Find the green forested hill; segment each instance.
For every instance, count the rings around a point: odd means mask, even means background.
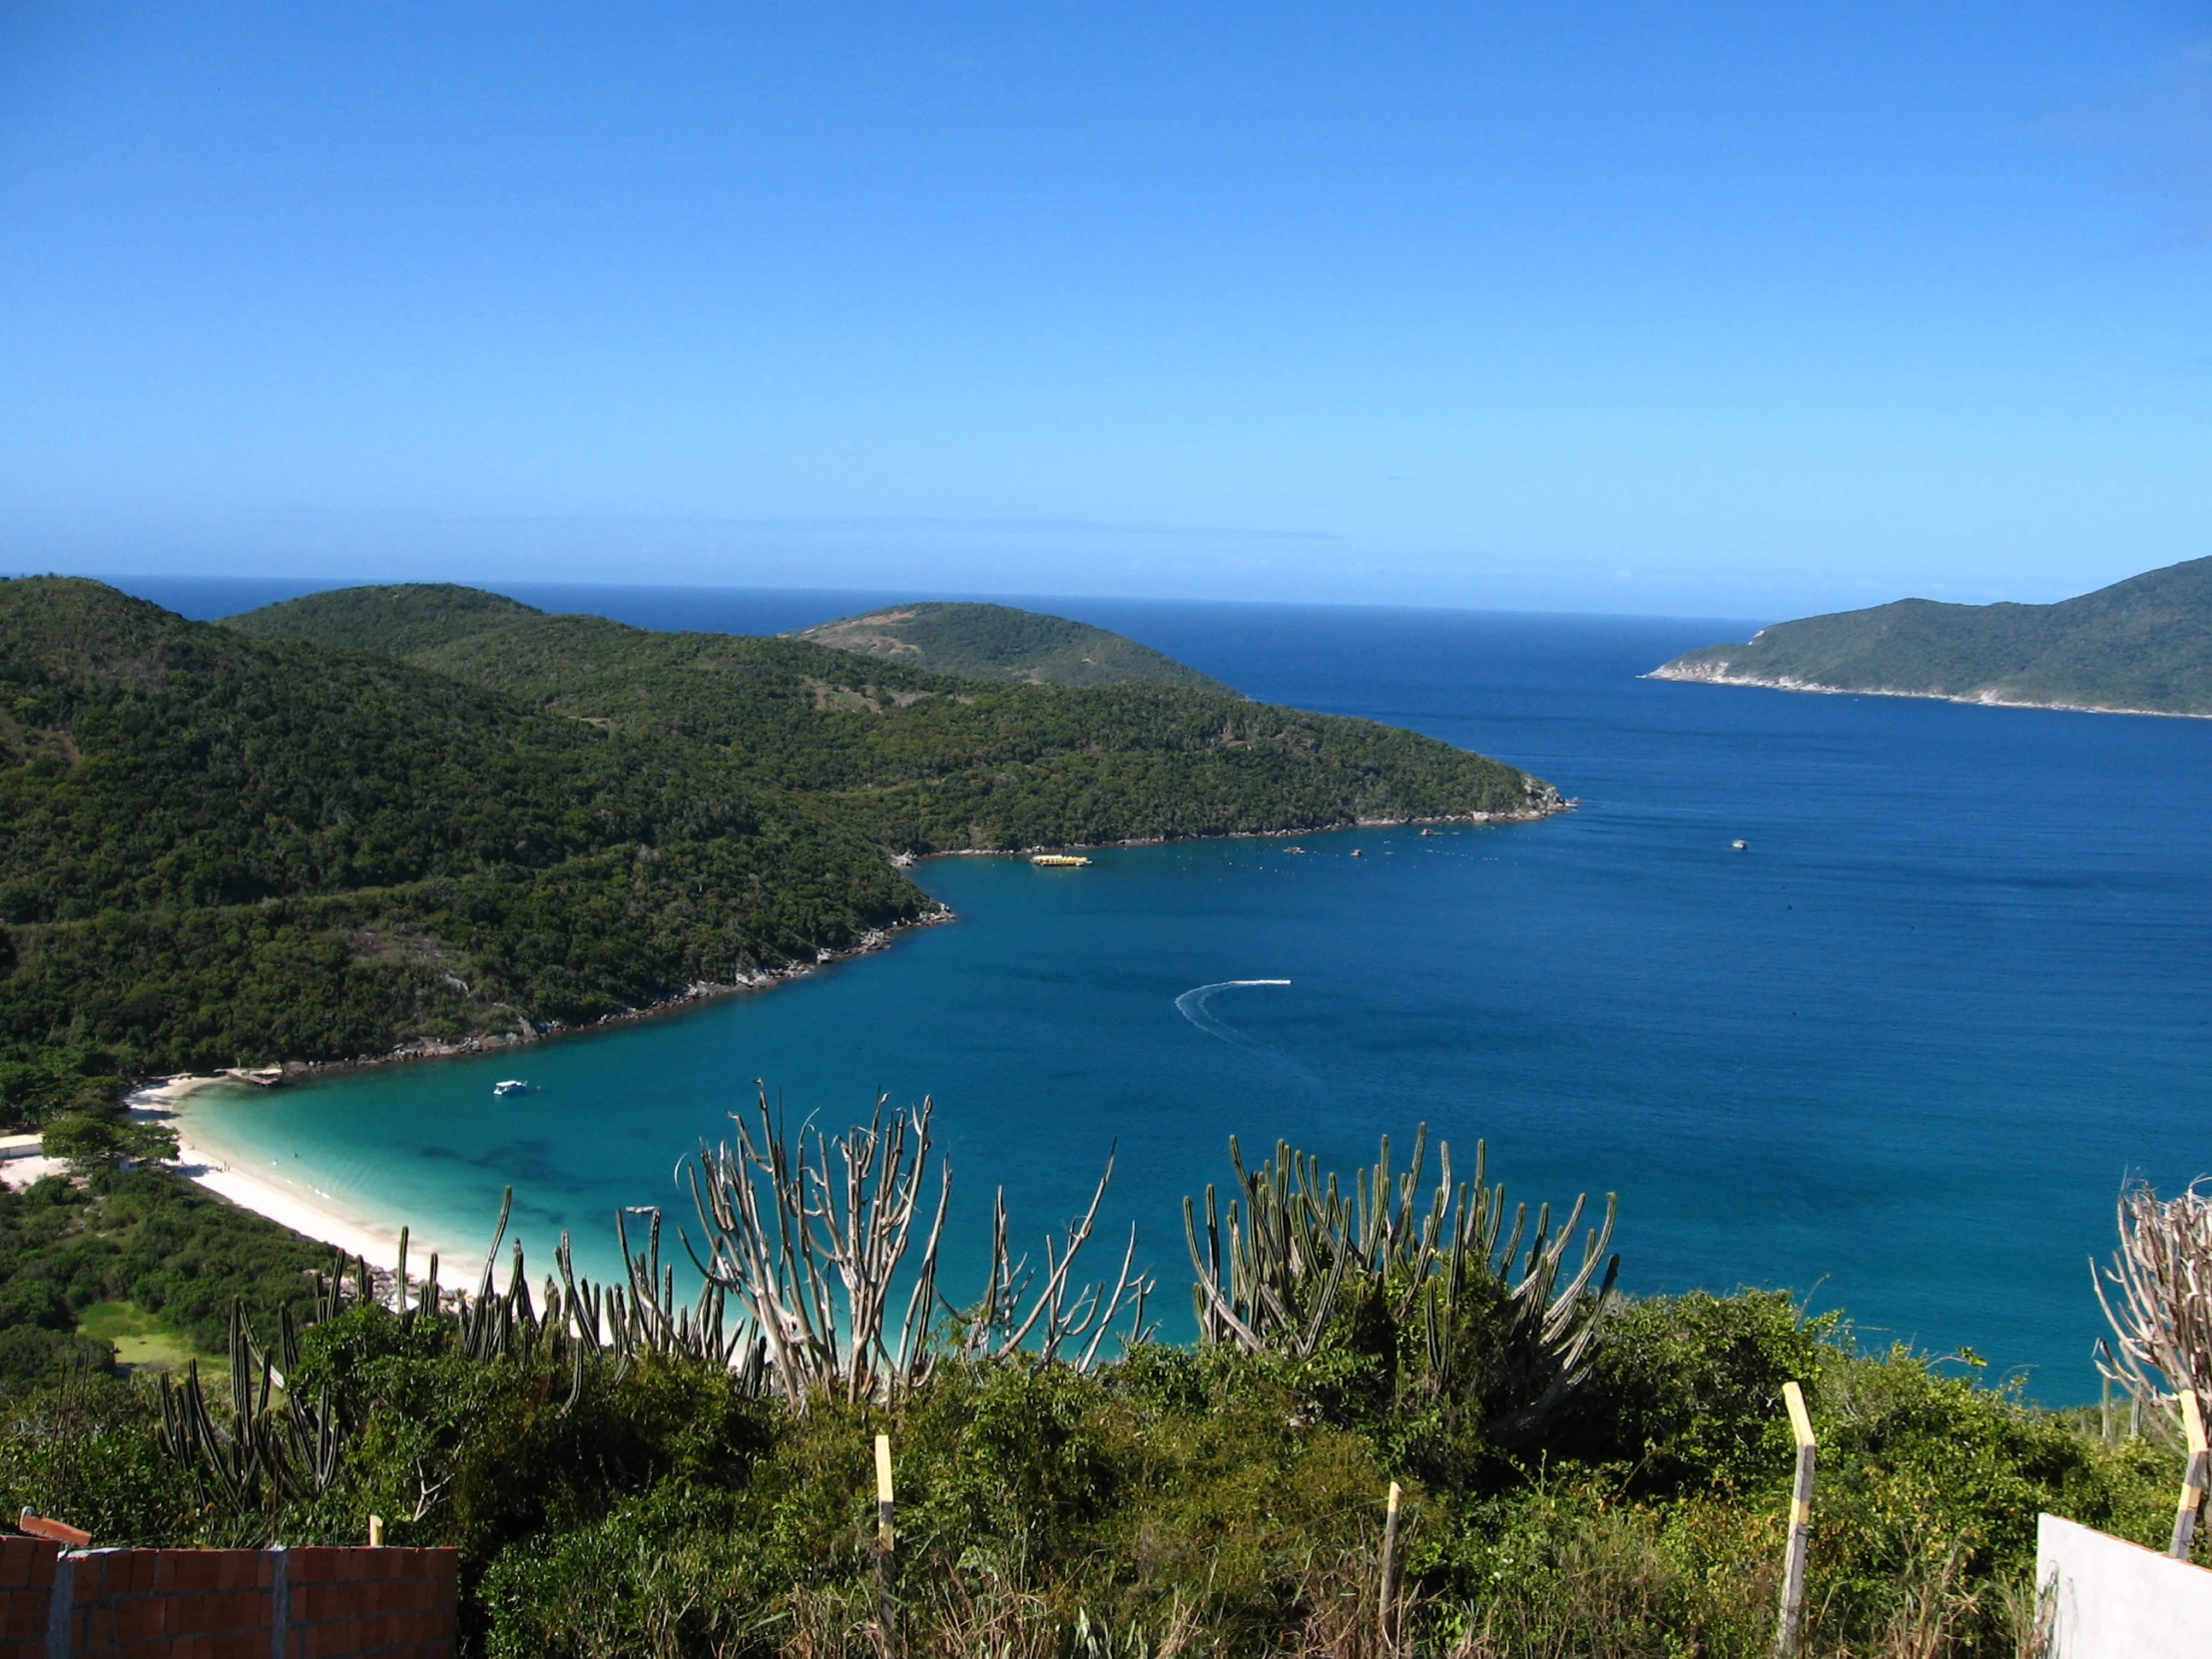
[[[1656,671],[1658,677],[1811,690],[1866,691],[2006,703],[2212,715],[2212,557],[2155,570],[2089,594],[2050,605],[1997,604],[1973,606],[1910,599],[1871,609],[1815,617],[1768,627],[1744,645],[1715,645],[1677,659]]]
[[[1501,764],[1395,728],[1252,703],[1231,693],[1137,684],[1092,688],[989,685],[854,656],[801,640],[645,631],[591,616],[492,616],[409,655],[409,663],[648,744],[705,748],[757,788],[790,794],[893,849],[921,852],[1305,828],[1377,819],[1515,813],[1552,799],[1548,788]],[[257,632],[290,608],[281,604],[232,621]],[[350,644],[351,632],[332,626],[328,643]]]
[[[183,1066],[375,1054],[400,1044],[577,1022],[836,948],[930,907],[888,854],[1306,828],[1371,819],[1521,813],[1556,803],[1549,788],[1504,765],[1392,728],[1257,705],[1230,694],[1141,684],[1087,689],[977,684],[789,640],[648,632],[589,617],[551,617],[462,588],[386,588],[317,596],[219,625],[193,623],[88,580],[0,581],[0,1119],[23,1122],[91,1077]]]
[[[870,928],[919,913],[927,901],[861,833],[791,802],[762,799],[709,750],[639,742],[371,654],[266,641],[185,620],[91,582],[42,579],[0,583],[0,1042],[14,1061],[6,1119],[24,1122],[55,1089],[35,1084],[40,1055],[62,1045],[106,1053],[72,1068],[105,1076],[162,1067],[372,1054],[414,1037],[441,1040],[588,1018],[670,995],[692,980],[849,944]]]
[[[477,632],[492,623],[544,614],[506,596],[451,583],[365,586],[319,592],[229,620],[263,639],[316,642],[341,642],[352,648],[398,657]]]
[[[1228,692],[1223,684],[1125,636],[1069,619],[997,604],[916,602],[836,620],[798,632],[793,636],[845,651],[963,677],[1045,685],[1092,686],[1137,682]]]

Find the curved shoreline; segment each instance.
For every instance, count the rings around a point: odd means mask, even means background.
[[[675,997],[580,1025],[555,1024],[529,1035],[501,1034],[449,1044],[414,1043],[382,1055],[341,1061],[283,1062],[277,1076],[264,1080],[221,1074],[187,1074],[141,1083],[125,1096],[131,1114],[170,1126],[180,1134],[175,1171],[226,1200],[297,1233],[364,1259],[380,1277],[397,1265],[401,1228],[408,1227],[408,1272],[419,1279],[433,1253],[446,1262],[474,1261],[468,1246],[457,1247],[422,1236],[405,1220],[364,1214],[318,1189],[239,1166],[236,1153],[215,1137],[189,1138],[188,1127],[195,1116],[181,1109],[189,1096],[220,1086],[238,1089],[340,1075],[403,1062],[481,1055],[655,1018],[693,1005],[747,992],[765,991],[846,958],[889,948],[899,931],[955,920],[955,913],[940,901],[936,908],[908,921],[869,931],[857,945],[726,985],[697,983]],[[1087,849],[1146,846],[1198,840],[1288,838],[1368,829],[1456,824],[1475,825],[1532,823],[1575,810],[1577,801],[1556,797],[1543,810],[1524,813],[1368,820],[1304,830],[1239,831],[1227,835],[1162,837],[1079,844]],[[1026,857],[1034,848],[973,848],[906,856],[900,867],[911,868],[925,857]]]
[[[448,1043],[419,1038],[384,1053],[337,1060],[286,1060],[276,1063],[276,1076],[259,1080],[264,1086],[401,1063],[485,1054],[661,1017],[701,1003],[770,990],[835,962],[889,948],[900,932],[957,920],[950,907],[937,900],[935,909],[867,931],[854,946],[820,951],[814,960],[764,970],[732,982],[698,981],[673,996],[584,1022],[549,1021],[528,1033],[504,1032],[476,1035]],[[922,854],[893,854],[890,862],[902,869],[945,857],[1025,857],[1042,850],[1095,850],[1213,840],[1289,838],[1366,829],[1444,825],[1507,825],[1533,823],[1577,810],[1580,799],[1562,797],[1547,785],[1551,795],[1541,808],[1518,813],[1484,813],[1362,820],[1301,829],[1231,831],[1216,835],[1136,837],[1100,842],[1074,842],[1016,848],[944,848]]]
[[[179,1135],[179,1156],[169,1168],[238,1207],[260,1215],[299,1235],[364,1259],[376,1274],[385,1275],[396,1269],[402,1228],[408,1226],[360,1214],[329,1195],[238,1166],[225,1148],[194,1143],[189,1137],[183,1104],[189,1096],[215,1086],[239,1086],[236,1079],[218,1075],[187,1074],[134,1088],[125,1098],[132,1116],[172,1128]],[[441,1253],[438,1241],[418,1237],[408,1230],[408,1274],[416,1279],[426,1274],[429,1256]],[[444,1250],[445,1260],[468,1260],[465,1250]]]
[[[2212,721],[2212,712],[2199,713],[2102,705],[2009,699],[1990,694],[1964,695],[1883,688],[1837,686],[1800,680],[1788,676],[1770,677],[1674,669],[1673,665],[1664,665],[1641,678],[1684,683],[1698,683],[1827,695],[1883,697],[1943,702],[1989,708],[2020,709]]]
[[[824,949],[811,961],[790,963],[727,982],[697,981],[673,996],[583,1022],[548,1021],[528,1033],[504,1032],[472,1036],[448,1044],[420,1038],[381,1054],[322,1061],[284,1060],[273,1067],[279,1075],[255,1080],[265,1087],[301,1078],[319,1077],[407,1062],[479,1055],[528,1046],[545,1040],[631,1024],[673,1013],[703,1002],[770,990],[792,979],[807,977],[823,966],[888,948],[899,932],[955,920],[955,913],[940,903],[934,910],[868,930],[857,944],[839,949]],[[219,1077],[212,1081],[248,1081],[238,1077]]]

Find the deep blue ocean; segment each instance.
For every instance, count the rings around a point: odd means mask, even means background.
[[[1634,1292],[1771,1285],[1846,1312],[1864,1342],[1977,1353],[2052,1403],[2092,1396],[2090,1256],[2108,1250],[2115,1193],[2131,1174],[2174,1188],[2212,1164],[2212,724],[1669,684],[1639,677],[1669,656],[1755,627],[1727,622],[1052,599],[1037,604],[1125,631],[1260,698],[1405,725],[1526,767],[1581,801],[1576,813],[1532,826],[1307,836],[1108,850],[1079,872],[971,857],[928,861],[917,875],[959,918],[773,991],[490,1059],[388,1068],[251,1098],[201,1096],[194,1120],[246,1162],[478,1252],[505,1183],[540,1261],[560,1227],[604,1271],[616,1206],[680,1201],[675,1164],[764,1078],[794,1109],[835,1126],[865,1113],[878,1088],[900,1103],[932,1095],[957,1194],[949,1294],[969,1296],[992,1186],[1033,1241],[1077,1207],[1116,1142],[1110,1227],[1137,1226],[1171,1336],[1190,1321],[1180,1198],[1228,1175],[1227,1136],[1257,1155],[1281,1135],[1347,1165],[1426,1121],[1464,1169],[1479,1138],[1514,1200],[1619,1194],[1622,1282]],[[771,631],[864,609],[878,594],[513,587],[518,598],[654,626]],[[126,582],[193,615],[220,615],[307,585]],[[514,1074],[535,1092],[494,1100],[491,1082]]]

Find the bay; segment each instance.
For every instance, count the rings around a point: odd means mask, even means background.
[[[930,1094],[957,1191],[947,1291],[974,1294],[991,1188],[1003,1184],[1019,1238],[1065,1222],[1117,1147],[1104,1234],[1136,1226],[1170,1336],[1190,1329],[1181,1197],[1229,1180],[1228,1135],[1259,1157],[1282,1135],[1345,1166],[1427,1122],[1464,1172],[1478,1138],[1516,1201],[1619,1194],[1623,1284],[1638,1291],[1778,1285],[1849,1314],[1864,1341],[1973,1351],[2053,1403],[2094,1394],[2088,1352],[2100,1329],[2086,1260],[2109,1249],[2114,1194],[2130,1174],[2173,1188],[2212,1167],[2211,723],[1678,685],[1639,677],[1672,654],[1749,630],[1736,622],[1056,599],[1034,603],[1129,633],[1261,698],[1403,724],[1527,767],[1581,802],[1575,813],[1534,826],[1381,830],[1110,849],[1076,872],[979,857],[930,860],[916,874],[959,918],[771,991],[489,1058],[374,1069],[259,1096],[198,1096],[192,1126],[241,1163],[476,1251],[507,1183],[535,1261],[569,1228],[587,1266],[610,1271],[615,1209],[655,1203],[687,1216],[675,1166],[765,1079],[794,1116],[841,1127],[885,1091],[899,1104]],[[655,626],[785,629],[863,608],[875,595],[512,588],[519,598]],[[497,1100],[490,1083],[513,1074],[535,1092]]]

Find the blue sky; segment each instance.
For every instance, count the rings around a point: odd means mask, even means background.
[[[637,581],[1341,601],[1772,617],[1899,597],[2049,599],[2212,550],[2212,11],[2202,3],[1504,6],[1021,5],[77,4],[0,0],[0,568],[342,577]]]

